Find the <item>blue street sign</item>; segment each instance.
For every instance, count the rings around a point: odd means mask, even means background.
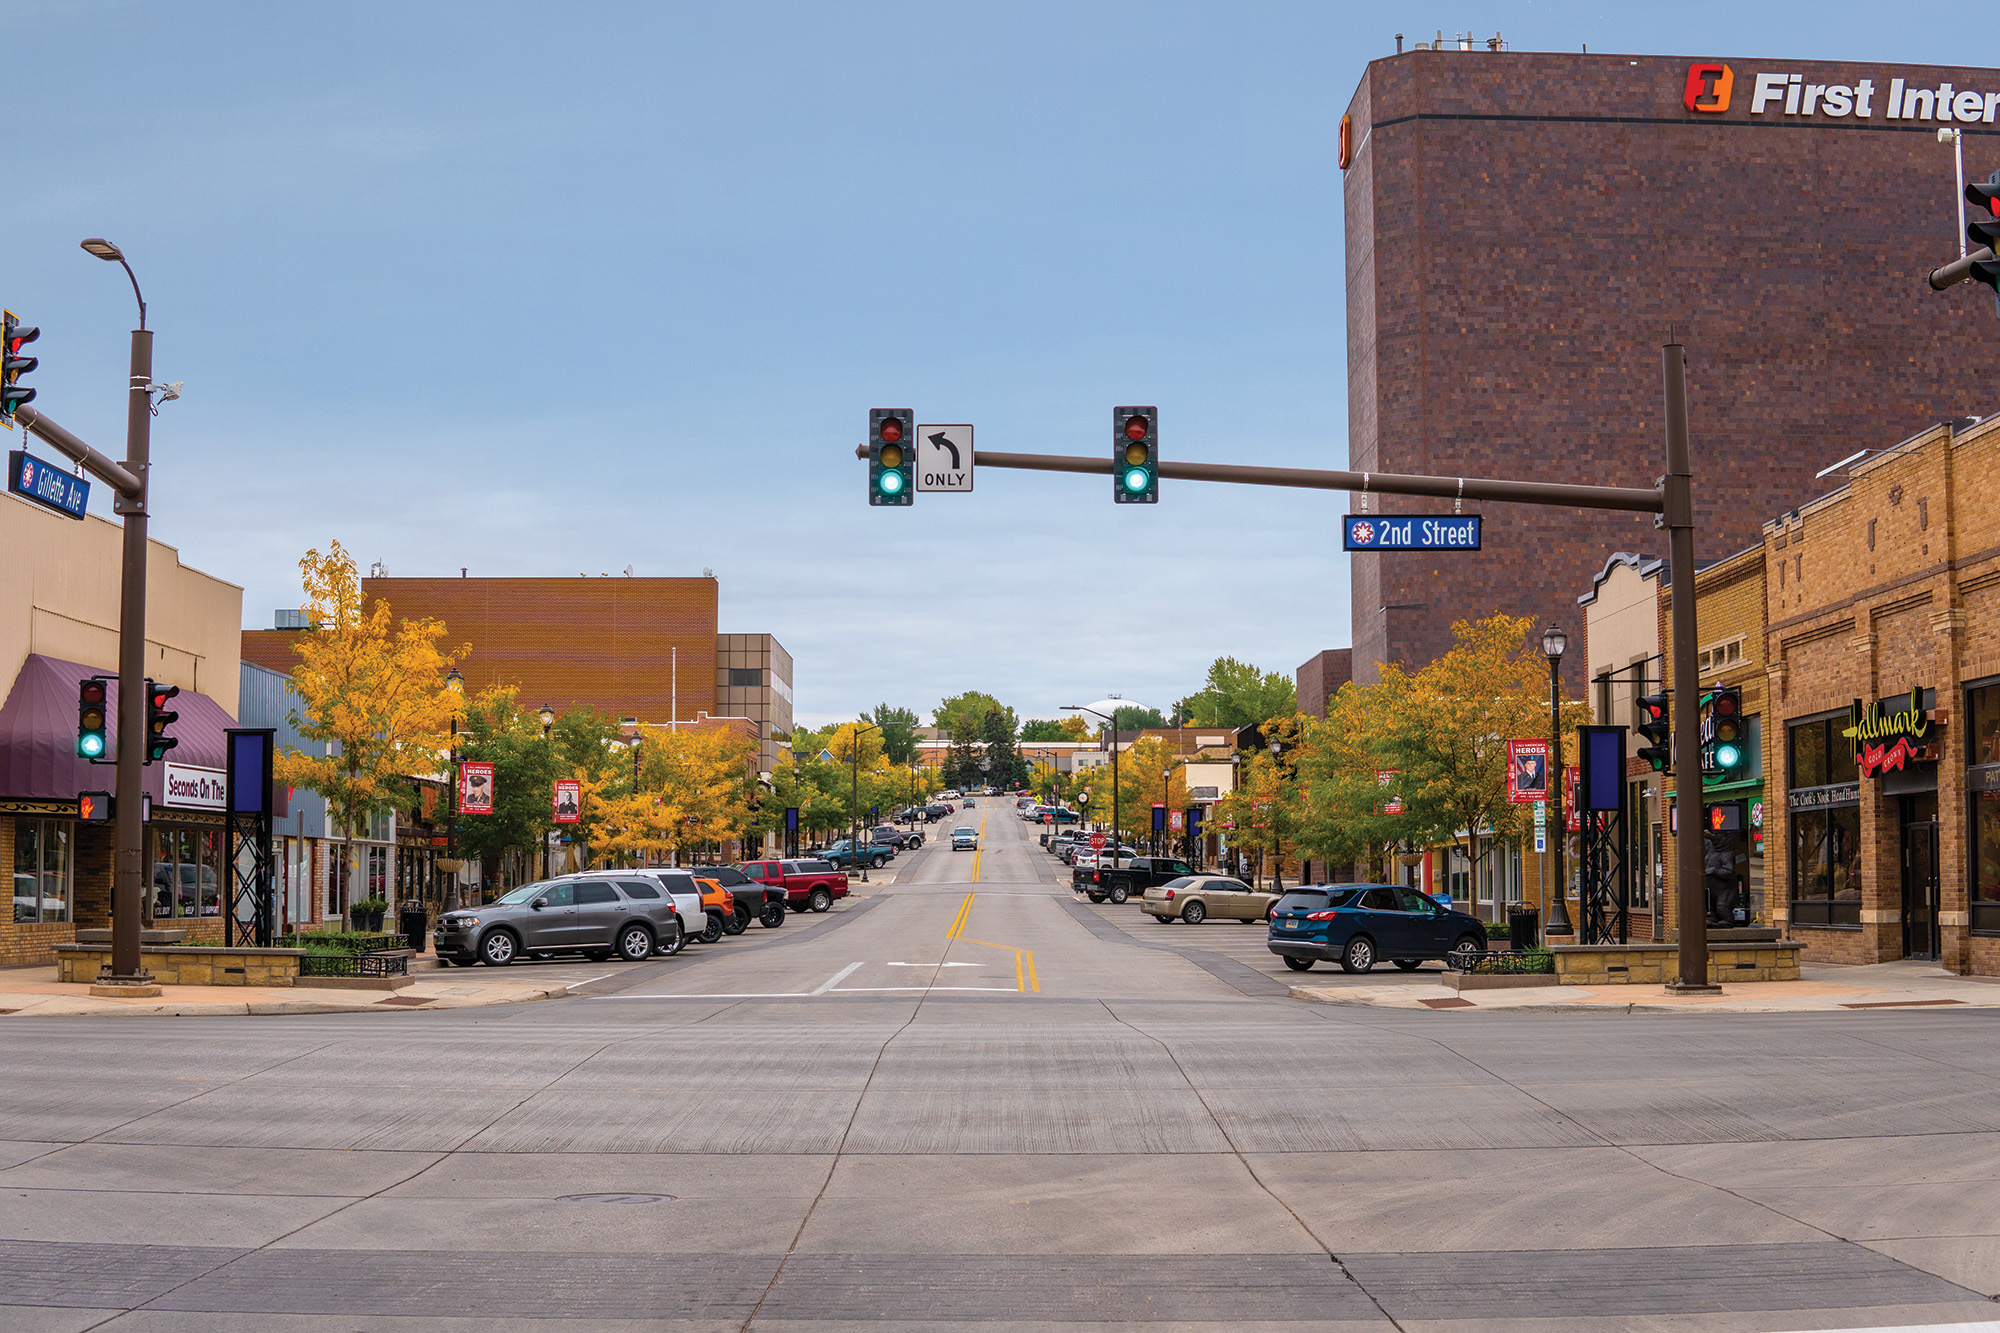
[[[1428,550],[1481,550],[1481,515],[1470,515],[1345,515],[1343,521],[1344,549],[1348,551]]]
[[[81,521],[84,516],[89,492],[88,482],[21,450],[9,452],[8,491]]]

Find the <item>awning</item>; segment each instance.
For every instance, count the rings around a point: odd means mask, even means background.
[[[118,685],[115,672],[31,653],[0,708],[0,799],[73,800],[81,791],[116,791],[116,766],[90,763],[76,755],[78,682],[93,675],[108,675],[110,753],[116,754]],[[226,760],[226,730],[238,724],[209,696],[183,688],[172,704],[179,717],[169,731],[181,743],[169,753],[170,763],[223,770]],[[144,789],[161,805],[164,763],[154,763],[144,769]]]

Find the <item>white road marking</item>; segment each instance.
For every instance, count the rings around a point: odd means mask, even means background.
[[[841,981],[862,967],[865,963],[859,961],[852,963],[809,994],[815,996],[824,994],[831,990]]]
[[[951,961],[938,963],[896,962],[885,963],[886,966],[906,967],[926,967],[930,968],[945,967],[978,967],[984,965],[979,963]]]
[[[589,978],[569,984],[565,989],[573,989],[591,982],[619,974],[602,974],[600,976]]]

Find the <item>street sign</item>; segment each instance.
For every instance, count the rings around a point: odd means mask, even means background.
[[[916,490],[920,492],[942,492],[971,493],[974,488],[973,426],[969,424],[951,425],[918,425],[917,430],[917,467]]]
[[[1087,806],[1090,802],[1091,797],[1089,790],[1081,791],[1076,794],[1076,801],[1079,806]]]
[[[1476,551],[1481,549],[1481,515],[1344,515],[1343,524],[1344,550],[1351,551],[1426,550],[1463,550]]]
[[[21,450],[9,451],[7,490],[79,521],[84,518],[89,492],[88,482]]]
[[[1090,840],[1090,844],[1093,850],[1100,850],[1107,844],[1107,837],[1103,832],[1092,833]]]
[[[1052,813],[1045,813],[1043,817],[1043,822],[1047,824],[1054,824],[1056,816]]]

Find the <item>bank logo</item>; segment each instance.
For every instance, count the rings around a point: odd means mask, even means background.
[[[1725,64],[1696,63],[1689,66],[1683,101],[1689,111],[1711,113],[1727,112],[1729,106],[1733,84],[1733,71]]]

